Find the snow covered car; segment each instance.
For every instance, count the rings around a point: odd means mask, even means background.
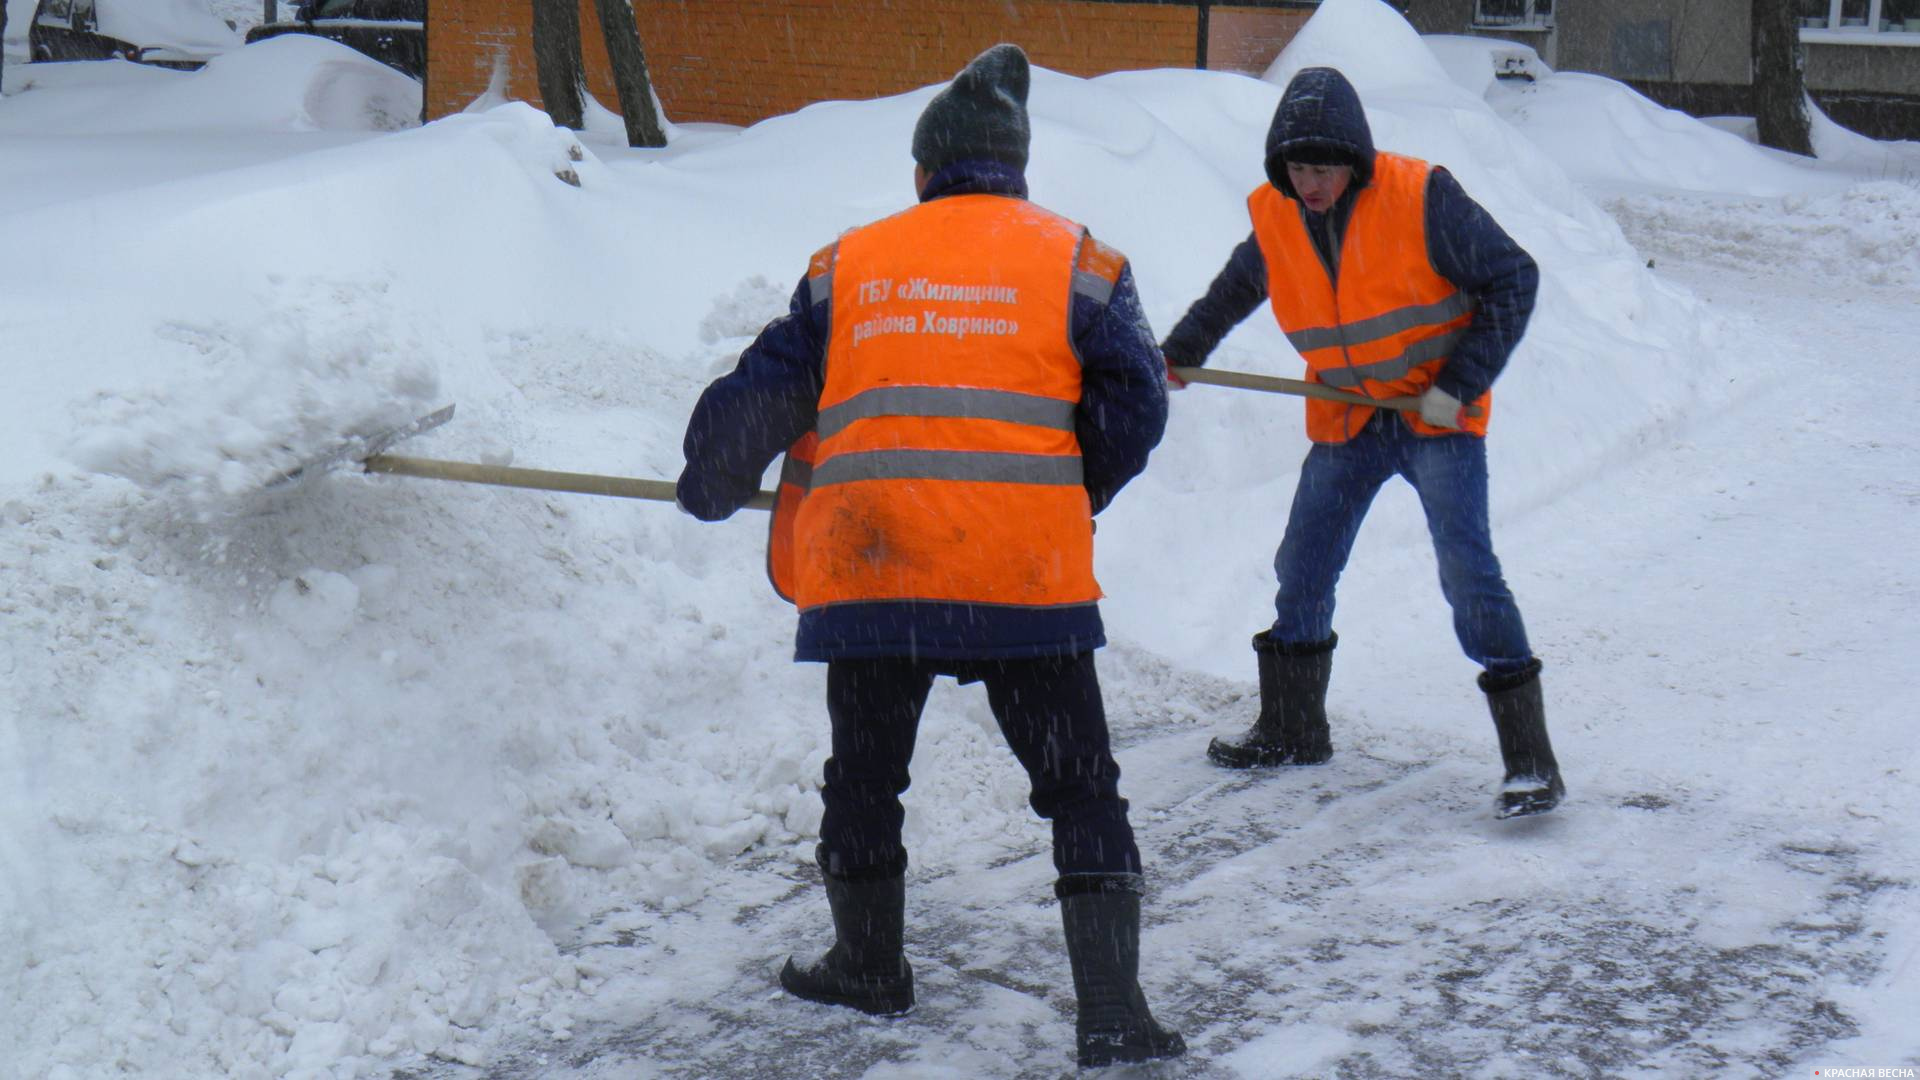
[[[38,61],[117,59],[183,69],[196,69],[213,57],[240,46],[243,41],[231,25],[211,13],[203,0],[38,0],[28,34],[31,59]]]
[[[245,39],[249,43],[291,33],[317,35],[339,42],[422,81],[426,70],[426,38],[425,23],[427,0],[299,0],[292,19],[259,25],[248,32]]]

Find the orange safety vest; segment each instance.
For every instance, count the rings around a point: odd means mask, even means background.
[[[1267,266],[1269,301],[1282,330],[1307,363],[1307,380],[1377,398],[1418,395],[1428,388],[1473,319],[1473,301],[1432,268],[1428,255],[1425,204],[1430,164],[1413,158],[1379,151],[1370,182],[1356,194],[1340,246],[1337,281],[1326,272],[1304,222],[1302,206],[1265,183],[1248,197],[1254,232]],[[1359,432],[1376,409],[1311,398],[1306,400],[1307,434],[1316,443],[1343,443]],[[1475,402],[1481,415],[1465,417],[1465,431],[1484,437],[1491,408],[1490,391]],[[1402,418],[1422,435],[1452,434],[1403,411]]]
[[[1082,370],[1069,333],[1072,299],[1076,292],[1105,300],[1124,266],[1124,257],[1090,238],[1082,227],[1023,200],[990,194],[939,198],[855,231],[815,255],[809,274],[814,302],[831,295],[831,322],[817,427],[788,450],[769,540],[769,575],[777,591],[803,609],[848,602],[920,600],[1022,606],[1092,605],[1102,595],[1092,572],[1092,523],[1075,428]]]

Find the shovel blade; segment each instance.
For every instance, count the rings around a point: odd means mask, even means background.
[[[379,454],[399,442],[438,427],[450,420],[456,411],[452,404],[402,425],[372,435],[349,438],[329,450],[310,457],[268,481],[264,487],[268,490],[285,490],[345,463],[358,463]]]

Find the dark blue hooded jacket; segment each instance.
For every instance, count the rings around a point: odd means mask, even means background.
[[[770,323],[741,355],[735,369],[705,389],[690,419],[683,444],[687,464],[677,483],[676,498],[684,510],[704,521],[724,520],[747,503],[771,462],[815,425],[830,331],[831,297],[812,297],[808,278],[801,278],[786,314]],[[1106,644],[1097,605],[1034,609],[925,601],[834,604],[801,613],[795,658],[817,660],[893,657],[975,660],[1069,657]],[[1082,363],[1082,395],[1075,415],[1085,486],[1096,514],[1143,468],[1165,429],[1167,410],[1163,361],[1141,305],[1129,265],[1104,303],[1075,293],[1069,326]],[[927,181],[921,201],[968,193],[1027,198],[1024,174],[1014,166],[988,161],[963,161],[943,168]]]
[[[1427,252],[1433,269],[1476,302],[1475,317],[1434,382],[1462,402],[1471,402],[1491,387],[1524,333],[1533,308],[1539,280],[1537,265],[1443,167],[1431,170],[1426,197]],[[1353,181],[1344,196],[1323,215],[1300,206],[1301,215],[1320,252],[1322,266],[1286,267],[1288,275],[1324,273],[1337,279],[1339,246],[1356,195],[1372,178],[1375,150],[1363,107],[1351,83],[1337,69],[1305,68],[1289,82],[1267,136],[1265,166],[1270,182],[1289,199],[1298,199],[1287,177],[1286,162],[1327,163],[1337,159],[1353,165]],[[1268,269],[1256,238],[1251,233],[1234,251],[1203,297],[1195,302],[1162,344],[1168,362],[1177,366],[1202,366],[1219,341],[1268,298]]]

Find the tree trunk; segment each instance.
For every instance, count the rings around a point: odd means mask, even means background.
[[[618,93],[629,146],[636,147],[661,148],[667,145],[660,116],[656,108],[642,44],[629,0],[596,0],[596,6]]]
[[[1753,71],[1753,104],[1759,141],[1762,145],[1806,156],[1814,156],[1810,136],[1810,119],[1806,109],[1801,50],[1792,0],[1751,0]]]
[[[540,93],[546,113],[556,125],[579,131],[584,125],[583,83],[579,10],[576,0],[533,0],[533,45]]]

